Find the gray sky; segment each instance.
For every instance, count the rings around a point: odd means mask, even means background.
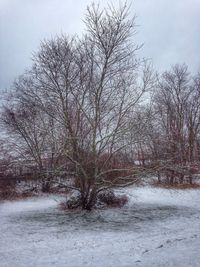
[[[82,21],[86,7],[92,2],[91,0],[0,0],[0,90],[8,88],[14,79],[31,65],[31,53],[37,50],[41,40],[62,33],[72,34],[77,33],[81,34],[84,28]],[[144,42],[144,46],[140,52],[140,56],[151,58],[156,69],[163,70],[176,63],[184,63],[188,64],[191,71],[195,72],[200,70],[200,58],[199,54],[200,40],[200,0],[134,0],[131,9],[132,14],[137,14],[138,34],[135,39],[139,44]],[[117,5],[119,0],[108,1],[104,0],[97,1],[93,1],[105,5],[110,2]]]

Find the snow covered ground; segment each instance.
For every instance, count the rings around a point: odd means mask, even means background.
[[[52,196],[13,202],[4,202],[0,204],[0,267],[7,267],[75,267],[106,267],[110,266],[114,267],[161,266],[200,267],[200,190],[187,190],[177,191],[164,189],[144,187],[145,188],[130,188],[125,190],[130,199],[129,204],[121,209],[114,209],[89,212],[64,212],[58,209],[59,197]]]

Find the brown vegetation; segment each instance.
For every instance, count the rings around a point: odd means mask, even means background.
[[[155,181],[155,182],[151,184],[153,186],[162,188],[171,189],[183,190],[186,189],[200,189],[200,184],[197,184],[193,183],[195,184],[186,183],[182,184],[178,183],[171,184],[165,183],[160,183],[157,181]]]

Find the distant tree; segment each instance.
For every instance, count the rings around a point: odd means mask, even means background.
[[[199,83],[198,77],[192,78],[188,71],[188,67],[185,65],[176,65],[172,67],[170,71],[165,71],[159,78],[156,92],[154,96],[154,116],[152,122],[152,128],[155,134],[151,135],[152,142],[154,142],[154,151],[156,151],[157,162],[160,162],[160,169],[166,174],[168,182],[173,184],[175,182],[183,182],[185,176],[190,176],[190,171],[191,167],[197,159],[197,148],[200,116],[199,109],[200,105],[199,98]],[[192,184],[192,179],[189,180]]]

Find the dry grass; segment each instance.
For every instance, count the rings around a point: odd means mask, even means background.
[[[33,192],[18,192],[13,188],[6,187],[4,188],[0,188],[0,200],[8,200],[12,201],[20,199],[23,199],[35,196]]]
[[[196,183],[192,184],[188,183],[180,184],[167,184],[155,182],[152,185],[152,186],[161,188],[172,189],[184,190],[187,189],[200,189],[200,184],[194,184]]]

